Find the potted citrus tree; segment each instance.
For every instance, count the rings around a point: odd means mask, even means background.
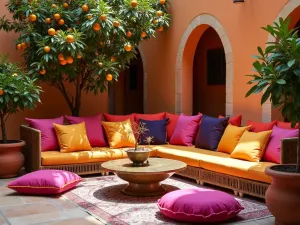
[[[22,69],[18,64],[7,61],[7,56],[2,56],[1,54],[0,59],[0,120],[1,126],[2,140],[0,140],[0,178],[5,178],[17,176],[22,166],[24,161],[24,157],[21,152],[21,147],[25,145],[25,142],[20,140],[9,140],[7,136],[6,126],[6,122],[9,116],[17,112],[26,108],[33,109],[40,100],[39,96],[41,88],[35,84],[36,79],[33,79],[27,76]]]
[[[285,21],[280,17],[279,23],[275,22],[273,26],[269,25],[263,28],[275,38],[276,42],[267,43],[267,47],[264,50],[258,46],[259,55],[255,56],[257,59],[253,64],[255,70],[258,74],[250,75],[252,78],[248,84],[256,83],[248,92],[245,97],[264,91],[261,100],[261,104],[270,99],[273,106],[277,107],[281,110],[283,117],[288,119],[291,123],[293,128],[300,120],[300,40],[296,30],[289,30],[289,18]],[[266,203],[270,211],[275,217],[278,224],[300,224],[300,136],[298,136],[297,153],[297,165],[280,165],[272,166],[266,169],[266,174],[272,177],[272,182],[266,193]]]

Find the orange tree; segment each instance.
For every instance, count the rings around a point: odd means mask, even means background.
[[[63,95],[73,115],[78,116],[80,111],[82,92],[91,92],[95,94],[106,91],[108,83],[118,79],[119,72],[124,70],[136,53],[136,48],[141,41],[155,37],[156,32],[160,32],[169,27],[170,16],[167,12],[168,8],[168,0],[42,0],[8,0],[7,7],[13,15],[13,21],[3,16],[0,20],[0,29],[7,31],[14,31],[20,34],[16,42],[16,49],[22,51],[29,75],[36,76],[46,83],[57,88]],[[65,83],[70,83],[74,85],[74,92],[70,93],[66,88]]]

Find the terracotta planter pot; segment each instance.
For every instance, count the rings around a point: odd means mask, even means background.
[[[24,156],[21,152],[21,148],[25,145],[25,141],[11,141],[8,143],[4,144],[0,143],[0,178],[7,178],[14,177],[18,175],[21,168],[22,168],[24,161]]]
[[[278,171],[285,167],[292,169],[296,167],[295,165],[277,165],[266,168],[266,174],[272,177],[272,182],[266,193],[265,199],[267,207],[274,216],[276,221],[276,224],[281,225],[300,225],[300,173],[284,172]]]

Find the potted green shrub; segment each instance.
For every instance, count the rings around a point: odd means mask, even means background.
[[[25,142],[20,140],[8,140],[7,136],[6,127],[6,123],[7,119],[10,115],[15,113],[26,108],[33,109],[40,100],[39,96],[41,88],[35,84],[36,80],[31,78],[26,75],[22,69],[19,64],[7,61],[7,56],[0,55],[0,120],[1,126],[2,140],[0,140],[0,178],[5,178],[17,176],[22,166],[24,161],[24,157],[21,152],[21,147],[25,145]]]
[[[280,17],[279,23],[275,22],[273,26],[269,25],[263,28],[274,37],[276,41],[268,43],[265,49],[258,47],[259,55],[255,56],[257,59],[253,64],[255,70],[258,74],[248,75],[252,77],[248,84],[256,83],[248,92],[245,97],[264,91],[261,100],[261,105],[269,99],[274,107],[279,107],[284,118],[288,119],[291,123],[293,128],[300,120],[300,40],[296,30],[289,30],[289,18],[285,21]],[[298,136],[297,153],[297,165],[280,165],[272,166],[266,169],[266,174],[272,177],[272,182],[266,193],[266,203],[269,209],[274,216],[278,224],[300,224],[300,136]]]

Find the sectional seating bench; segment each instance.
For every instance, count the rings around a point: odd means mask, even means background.
[[[207,183],[219,186],[233,190],[235,194],[242,196],[246,194],[261,198],[264,198],[267,189],[272,179],[264,173],[266,167],[276,164],[268,162],[252,162],[230,158],[230,154],[202,149],[196,148],[192,146],[164,145],[157,146],[151,145],[151,157],[159,157],[179,160],[184,162],[188,165],[187,169],[178,173],[179,175],[194,179],[198,183],[202,185]],[[84,151],[65,153],[58,151],[51,151],[41,152],[41,131],[22,125],[20,129],[21,139],[25,141],[26,145],[23,149],[25,160],[25,169],[29,172],[44,169],[59,169],[74,172],[81,175],[100,173],[105,176],[107,172],[101,168],[101,164],[106,161],[115,159],[126,158],[127,156],[124,148],[118,149],[112,149],[107,147],[98,148],[94,148],[90,151]],[[297,138],[282,139],[281,154],[281,164],[288,164],[295,163],[296,159],[296,150]]]

